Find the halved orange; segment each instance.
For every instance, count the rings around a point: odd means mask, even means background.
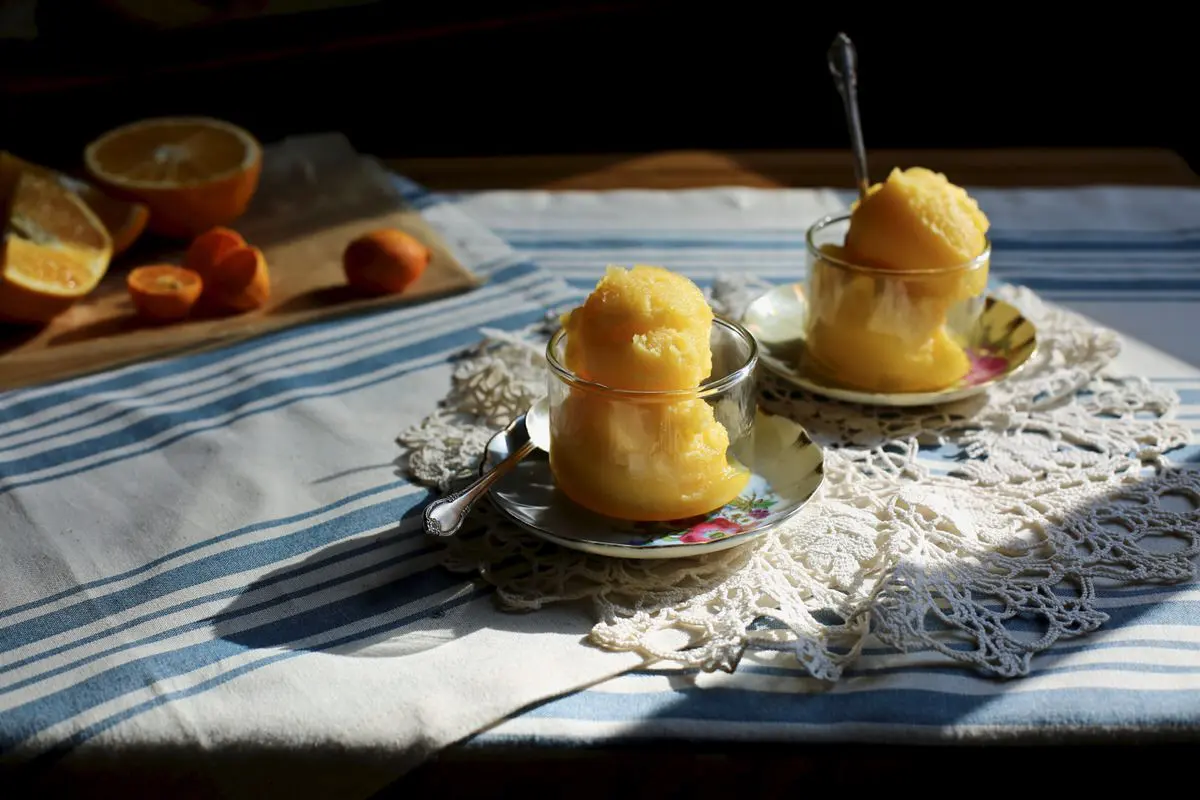
[[[257,188],[262,165],[262,147],[255,137],[243,128],[221,120],[199,117],[169,117],[144,120],[111,130],[88,145],[83,156],[89,175],[100,185],[117,196],[143,203],[150,208],[149,230],[167,237],[191,238],[211,228],[230,224],[243,214]]]
[[[8,214],[0,266],[0,318],[12,321],[38,324],[47,322],[93,290],[107,271],[112,253],[112,241],[104,225],[82,199],[56,182],[31,173],[21,173],[16,179],[8,199]]]
[[[128,249],[145,230],[149,216],[149,210],[144,204],[123,200],[110,195],[88,182],[77,178],[25,160],[7,152],[0,151],[0,186],[10,190],[21,172],[30,172],[42,177],[56,181],[64,188],[77,194],[102,222],[112,238],[114,257]],[[0,194],[8,194],[0,188]]]

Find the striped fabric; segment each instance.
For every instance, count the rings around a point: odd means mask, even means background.
[[[1006,683],[973,674],[927,653],[898,654],[876,643],[846,679],[831,689],[803,676],[792,658],[751,654],[733,675],[710,675],[672,669],[638,670],[529,710],[470,740],[471,747],[534,742],[555,744],[680,737],[721,740],[957,740],[965,737],[1092,736],[1119,731],[1167,735],[1200,730],[1200,582],[1188,585],[1112,591],[1100,604],[1111,620],[1100,633],[1082,641],[1065,641],[1035,660],[1031,677]],[[1176,388],[1181,398],[1180,418],[1200,420],[1200,190],[1087,188],[1056,190],[972,190],[993,222],[994,272],[997,280],[1028,285],[1044,297],[1130,335],[1118,366]],[[750,272],[774,282],[798,280],[804,269],[804,227],[819,215],[842,208],[852,199],[849,193],[728,189],[669,193],[630,191],[607,194],[494,192],[459,198],[459,205],[535,262],[584,292],[595,284],[604,263],[657,263],[679,270],[705,286],[722,272]],[[1200,445],[1173,452],[1175,462],[1200,465]],[[937,468],[938,452],[924,454]]]
[[[635,660],[578,645],[589,621],[579,609],[552,609],[514,619],[494,613],[486,585],[436,567],[436,546],[417,532],[426,491],[406,482],[396,467],[395,434],[431,411],[448,385],[452,355],[478,340],[480,326],[515,330],[582,296],[609,261],[663,263],[707,285],[722,271],[749,271],[778,282],[801,276],[804,227],[817,215],[842,207],[846,197],[832,191],[716,191],[577,193],[494,192],[442,200],[401,179],[398,184],[470,267],[489,277],[478,291],[425,304],[279,332],[212,352],[140,364],[82,379],[0,394],[0,763],[65,764],[104,752],[139,755],[165,744],[213,752],[250,745],[296,753],[327,752],[372,765],[353,771],[367,788],[430,751],[503,720],[470,742],[475,746],[530,740],[549,745],[635,736],[807,739],[987,735],[1056,726],[1066,731],[1179,728],[1200,718],[1200,586],[1114,591],[1105,602],[1113,620],[1101,634],[1038,659],[1033,677],[1007,686],[951,669],[922,653],[898,656],[876,647],[843,684],[821,692],[785,661],[753,658],[735,676],[691,675],[665,670],[627,672]],[[1127,368],[1171,383],[1184,397],[1183,415],[1200,423],[1200,321],[1200,190],[978,191],[996,227],[996,272],[1138,337],[1122,357]],[[313,790],[319,778],[299,760],[269,785]],[[222,789],[255,785],[240,774],[203,777]],[[1186,448],[1175,457],[1200,464],[1200,449]]]
[[[577,608],[517,619],[496,610],[486,583],[439,567],[439,544],[422,536],[420,515],[429,493],[402,478],[395,435],[433,410],[448,388],[453,355],[478,341],[480,328],[524,328],[576,294],[454,208],[403,182],[401,187],[469,267],[488,278],[476,291],[414,306],[289,329],[211,352],[145,363],[65,382],[0,393],[0,768],[44,783],[104,769],[104,757],[119,755],[122,767],[105,778],[129,780],[135,796],[173,796],[181,763],[198,794],[253,795],[263,787],[309,797],[327,780],[332,796],[352,796],[384,784],[423,756],[526,705],[619,673],[638,660],[578,647],[591,619]],[[271,757],[246,763],[247,747]]]

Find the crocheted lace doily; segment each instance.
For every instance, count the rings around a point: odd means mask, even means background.
[[[793,415],[826,450],[826,480],[820,499],[773,533],[731,550],[679,560],[628,560],[586,555],[543,543],[500,519],[484,502],[465,531],[446,541],[445,564],[455,570],[476,571],[495,586],[502,605],[528,611],[550,603],[590,598],[595,606],[594,644],[706,670],[733,670],[747,648],[790,651],[814,677],[835,681],[859,654],[868,635],[901,651],[931,650],[999,676],[1023,676],[1033,656],[1064,638],[1085,635],[1107,622],[1096,596],[1112,585],[1191,580],[1200,541],[1200,471],[1171,464],[1165,453],[1190,441],[1189,428],[1173,419],[1177,396],[1141,378],[1109,374],[1120,339],[1078,315],[1044,304],[1029,290],[1004,286],[999,293],[1039,326],[1039,352],[1022,373],[981,396],[932,410],[869,408],[815,397],[763,375],[760,403],[769,411]],[[488,438],[546,392],[544,345],[551,328],[548,324],[515,335],[492,330],[457,361],[451,392],[437,412],[399,436],[413,479],[446,492],[474,473]],[[750,277],[720,279],[709,297],[715,309],[735,316],[763,286]],[[955,454],[950,466],[936,469],[920,454],[931,447]]]

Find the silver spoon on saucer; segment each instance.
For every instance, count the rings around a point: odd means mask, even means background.
[[[424,529],[427,534],[437,536],[450,536],[457,533],[477,501],[484,496],[492,485],[537,448],[549,453],[550,443],[549,404],[548,398],[544,396],[533,404],[529,410],[506,427],[505,432],[510,444],[511,454],[506,458],[463,489],[434,501],[427,506],[424,515]]]
[[[856,180],[860,198],[865,198],[869,187],[869,178],[867,166],[867,158],[857,98],[857,56],[855,47],[846,34],[839,33],[830,47],[827,54],[828,65],[836,86],[842,98],[850,137]]]

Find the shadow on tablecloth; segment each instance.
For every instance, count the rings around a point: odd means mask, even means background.
[[[480,629],[484,623],[493,628],[504,616],[476,613],[479,603],[491,604],[492,588],[476,576],[453,573],[440,565],[443,542],[424,535],[419,525],[425,502],[405,512],[396,526],[378,533],[328,545],[297,561],[260,576],[212,620],[216,636],[255,649],[280,649],[326,653],[354,657],[401,657],[436,648]],[[459,535],[474,535],[470,523]]]

